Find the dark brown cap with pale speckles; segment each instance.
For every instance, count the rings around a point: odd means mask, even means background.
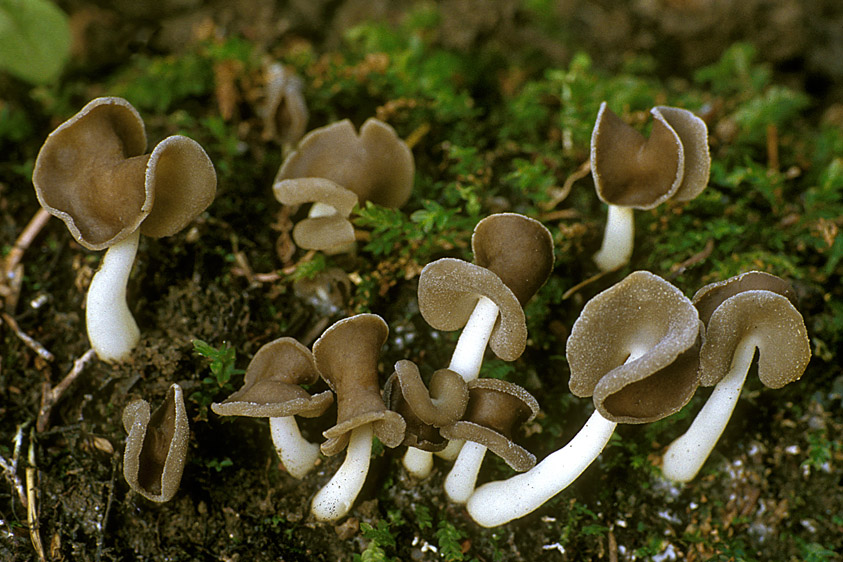
[[[701,383],[707,386],[717,384],[730,370],[733,357],[740,346],[755,346],[758,350],[758,375],[764,385],[771,388],[779,388],[800,378],[806,369],[811,357],[811,348],[803,318],[794,305],[795,293],[787,282],[775,276],[760,272],[750,272],[702,288],[694,298],[697,306],[706,311],[706,338],[701,350]]]
[[[125,447],[123,468],[126,481],[132,489],[151,501],[164,502],[171,500],[179,487],[186,458],[189,434],[188,420],[185,409],[182,391],[179,385],[173,384],[168,391],[164,401],[154,412],[150,412],[149,402],[142,400],[136,400],[127,405],[123,413],[123,425],[128,434]]]
[[[479,443],[502,458],[510,467],[519,472],[527,471],[535,465],[536,459],[534,455],[513,441],[513,432],[522,424],[531,420],[538,414],[539,406],[534,397],[522,387],[499,379],[480,378],[468,382],[469,400],[465,413],[460,421],[441,429],[442,435],[449,439],[461,439]]]
[[[273,185],[276,200],[285,205],[299,205],[305,203],[318,203],[329,206],[336,211],[332,214],[309,217],[298,222],[293,229],[293,237],[297,245],[304,249],[325,250],[354,242],[355,238],[353,224],[347,219],[358,201],[357,195],[352,191],[328,179],[312,177],[281,180]]]
[[[606,419],[622,423],[642,423],[657,420],[676,412],[689,401],[699,383],[698,350],[703,326],[691,301],[675,287],[660,277],[645,271],[638,271],[589,300],[572,328],[566,350],[571,372],[569,387],[574,394],[581,397],[593,396],[596,407]]]
[[[282,337],[262,346],[247,367],[242,387],[223,401],[211,405],[212,410],[219,415],[225,415],[268,418],[293,416],[316,417],[322,414],[333,402],[333,395],[329,390],[312,396],[300,385],[313,383],[320,377],[310,350],[291,337]]]
[[[403,444],[429,451],[439,451],[448,443],[440,434],[437,428],[455,423],[463,415],[468,401],[468,387],[460,375],[448,369],[441,369],[434,372],[430,379],[430,387],[425,386],[418,368],[411,360],[399,360],[395,366],[395,372],[389,378],[384,387],[384,399],[389,408],[400,413],[407,423],[407,431]]]
[[[313,345],[313,353],[319,373],[337,395],[338,415],[337,424],[323,433],[327,440],[321,446],[322,452],[328,456],[336,454],[343,450],[348,443],[351,430],[370,423],[376,436],[386,447],[395,447],[403,442],[406,424],[398,413],[388,410],[381,396],[377,368],[380,351],[388,336],[388,327],[381,317],[373,314],[361,314],[338,321],[329,327]]]

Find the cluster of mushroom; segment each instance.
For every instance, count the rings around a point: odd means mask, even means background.
[[[680,410],[689,401],[699,385],[716,387],[688,431],[667,448],[663,462],[663,475],[673,481],[686,482],[692,479],[703,465],[728,422],[755,353],[759,349],[758,375],[769,388],[778,388],[801,377],[812,354],[803,319],[794,305],[793,289],[784,280],[769,274],[753,271],[701,288],[691,301],[667,281],[651,273],[639,270],[587,302],[571,331],[566,351],[571,372],[569,385],[575,396],[593,396],[595,411],[580,432],[568,444],[548,456],[529,471],[509,479],[480,486],[470,497],[467,508],[473,519],[483,526],[497,526],[530,513],[572,483],[603,450],[618,423],[644,423],[662,419]]]

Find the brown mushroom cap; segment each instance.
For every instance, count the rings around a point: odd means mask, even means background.
[[[217,178],[213,164],[204,149],[195,140],[175,134],[163,140],[152,150],[145,172],[145,183],[154,196],[154,202],[151,212],[141,224],[140,231],[143,235],[154,237],[171,236],[184,228],[213,202],[216,192]]]
[[[275,182],[287,179],[306,177],[316,177],[327,178],[357,194],[361,203],[368,201],[387,207],[400,207],[409,199],[414,177],[414,160],[409,148],[389,125],[371,117],[361,127],[359,137],[349,120],[343,120],[314,130],[305,135],[298,147],[284,162],[276,175]]]
[[[719,282],[708,284],[697,291],[691,300],[699,312],[700,318],[706,326],[713,313],[726,299],[748,290],[764,290],[773,292],[785,297],[795,306],[797,305],[796,294],[790,283],[774,275],[758,271],[750,271]]]
[[[189,433],[188,421],[184,405],[182,390],[177,384],[173,384],[168,391],[165,400],[154,412],[150,413],[149,403],[144,400],[137,400],[127,405],[123,413],[123,425],[128,434],[124,455],[124,477],[131,488],[151,501],[162,502],[169,501],[175,494],[179,486],[186,458]]]
[[[353,225],[347,218],[357,203],[358,197],[354,192],[328,179],[313,177],[306,177],[277,181],[273,187],[276,199],[284,205],[297,205],[316,202],[331,206],[336,210],[336,214],[306,218],[296,224],[292,233],[297,245],[305,249],[322,250],[354,242],[355,238]]]
[[[291,337],[282,337],[262,346],[255,355],[246,370],[242,387],[222,402],[211,404],[212,410],[219,415],[230,415],[268,418],[293,416],[316,417],[322,414],[333,402],[333,395],[329,390],[312,396],[299,385],[313,383],[320,377],[310,350]]]
[[[429,451],[439,451],[446,446],[447,442],[440,434],[437,428],[455,423],[463,415],[468,401],[468,389],[464,380],[458,373],[448,369],[437,370],[431,377],[429,390],[423,382],[418,367],[410,360],[401,360],[396,363],[394,372],[387,380],[384,386],[384,400],[389,408],[401,414],[407,424],[407,431],[402,444]]]
[[[702,324],[692,303],[675,287],[660,277],[645,271],[636,271],[620,282],[589,300],[572,328],[566,351],[571,373],[569,384],[572,393],[581,397],[593,396],[595,406],[606,419],[622,423],[642,423],[657,420],[676,412],[689,401],[699,382],[698,355],[696,351],[702,331]],[[626,363],[631,354],[639,355],[636,359]]]
[[[752,345],[758,348],[758,374],[762,383],[769,388],[779,388],[800,378],[806,369],[811,357],[810,343],[802,316],[787,297],[772,291],[751,289],[739,293],[726,299],[713,311],[707,325],[706,338],[700,353],[702,384],[709,386],[717,383],[729,372],[734,355],[740,345]]]
[[[419,312],[434,329],[448,331],[458,330],[466,324],[481,296],[487,297],[499,307],[500,315],[490,336],[489,345],[495,354],[503,360],[512,361],[518,358],[526,347],[527,335],[526,320],[520,302],[511,289],[493,272],[483,267],[453,258],[442,258],[426,265],[420,274],[418,290]]]
[[[654,119],[650,137],[646,138],[622,120],[602,102],[591,138],[591,169],[598,197],[607,204],[642,209],[652,209],[673,196],[682,182],[684,171],[684,155],[680,137],[668,123],[660,111],[651,111]]]
[[[169,137],[157,145],[151,154],[143,154],[146,147],[146,136],[143,122],[135,109],[123,98],[96,98],[50,134],[39,152],[33,173],[33,182],[39,202],[47,211],[63,220],[76,240],[89,249],[100,250],[124,239],[139,228],[142,234],[155,237],[168,236],[181,230],[213,201],[216,189],[216,174],[212,163],[200,145],[191,139],[178,135]]]
[[[468,405],[462,419],[449,426],[442,427],[440,433],[449,440],[461,439],[479,443],[499,456],[513,469],[520,472],[528,470],[535,465],[536,459],[534,455],[513,441],[512,435],[516,427],[533,419],[539,411],[539,405],[533,396],[520,386],[498,379],[480,378],[468,382],[469,398]]]
[[[681,185],[670,199],[681,202],[690,201],[698,196],[706,188],[709,178],[711,160],[708,143],[708,131],[705,122],[689,110],[675,107],[663,106],[656,106],[652,111],[655,115],[657,111],[679,136],[683,148],[684,160],[684,171]]]
[[[37,157],[33,172],[33,182],[39,202],[49,212],[64,221],[74,238],[85,247],[95,250],[103,249],[123,239],[136,230],[152,209],[154,192],[142,181],[149,156],[143,154],[146,149],[146,135],[143,121],[135,109],[123,98],[96,98],[49,134]]]
[[[516,296],[523,307],[546,281],[552,271],[554,262],[553,239],[548,229],[538,221],[517,213],[497,213],[480,220],[473,231],[471,243],[475,263],[495,273]]]
[[[339,453],[348,444],[351,430],[371,422],[375,434],[386,447],[396,447],[404,440],[405,422],[398,413],[388,410],[381,396],[377,367],[380,350],[388,335],[388,327],[381,317],[373,314],[360,314],[339,321],[330,326],[313,345],[313,353],[319,373],[337,395],[338,416],[337,425],[323,432],[327,440],[321,446],[322,452],[329,456]]]
[[[267,68],[266,89],[266,98],[263,117],[264,123],[264,131],[263,135],[265,139],[276,139],[283,144],[291,144],[297,142],[304,134],[309,115],[303,94],[303,81],[290,70],[279,64],[272,64]]]

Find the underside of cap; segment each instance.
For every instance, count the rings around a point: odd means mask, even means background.
[[[539,222],[523,215],[514,213],[499,213],[488,216],[478,222],[472,234],[471,243],[474,259],[474,263],[495,273],[516,296],[523,307],[547,280],[552,271],[554,262],[554,244],[552,236],[546,227]]]
[[[792,285],[783,279],[774,275],[759,271],[750,271],[732,277],[723,281],[708,284],[697,291],[691,299],[698,310],[702,321],[707,325],[713,312],[727,299],[747,290],[767,290],[786,297],[795,308],[797,304],[797,297]]]
[[[706,339],[701,350],[701,361],[702,383],[707,386],[716,384],[729,372],[733,358],[740,346],[755,346],[758,350],[758,375],[762,383],[769,388],[778,388],[801,378],[811,358],[810,342],[802,316],[785,296],[766,290],[746,290],[728,298],[713,312],[707,326]]]
[[[513,361],[521,355],[526,347],[527,335],[526,321],[523,310],[516,296],[497,275],[483,267],[453,258],[442,258],[426,265],[420,274],[418,292],[419,311],[427,322],[435,329],[447,331],[457,330],[465,326],[479,298],[485,296],[498,305],[500,316],[493,329],[488,345],[498,357],[507,361]]]
[[[591,138],[591,169],[598,197],[607,204],[642,209],[652,209],[673,196],[681,185],[684,172],[684,152],[679,136],[658,112],[653,113],[654,119],[650,137],[646,138],[622,120],[602,102]]]

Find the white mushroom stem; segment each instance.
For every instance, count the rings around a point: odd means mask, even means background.
[[[310,218],[329,216],[337,214],[337,209],[327,203],[316,202],[312,204],[307,216]]]
[[[603,241],[600,249],[594,256],[594,260],[601,271],[606,272],[613,271],[622,267],[629,262],[633,251],[634,233],[634,211],[632,207],[623,207],[609,204],[608,212]]]
[[[499,308],[491,299],[481,296],[461,333],[454,351],[448,368],[457,373],[467,382],[477,378],[481,367],[486,348],[499,313]]]
[[[450,500],[464,505],[474,491],[477,477],[485,455],[487,448],[479,443],[469,441],[464,443],[451,470],[445,479],[444,488]]]
[[[423,479],[430,475],[433,466],[432,453],[413,447],[408,447],[402,461],[405,468],[412,477],[419,479]]]
[[[710,396],[685,434],[673,441],[664,454],[662,472],[666,478],[679,482],[687,482],[693,479],[702,467],[725,429],[739,398],[755,353],[755,343],[743,342],[735,352],[729,371],[720,382],[716,384]]]
[[[570,442],[561,449],[551,454],[529,471],[516,475],[506,480],[487,483],[477,488],[467,501],[467,509],[472,518],[481,526],[490,527],[504,524],[512,520],[529,514],[569,485],[599,456],[611,437],[617,424],[604,418],[596,409],[584,426]]]
[[[486,348],[499,313],[499,307],[490,299],[481,295],[471,315],[463,328],[454,351],[448,368],[457,373],[467,382],[476,379],[479,375]],[[417,467],[428,466],[427,474],[421,472],[413,475],[421,479],[428,475],[432,466],[432,453],[418,450],[410,452],[414,448],[410,447],[405,455],[403,463],[407,470],[413,472]],[[460,440],[449,441],[445,449],[436,453],[440,457],[450,461],[454,461],[462,448],[464,441]],[[424,456],[428,456],[430,460],[424,461],[420,460]]]
[[[354,429],[351,433],[344,462],[328,483],[316,494],[312,502],[311,511],[316,519],[322,521],[335,521],[347,514],[363,486],[368,472],[370,462],[373,433],[371,423]]]
[[[615,430],[617,422],[608,420],[595,410],[580,431],[562,448],[549,455],[530,470],[503,481],[490,482],[478,487],[468,499],[467,510],[474,520],[482,526],[489,527],[500,525],[529,514],[575,481],[602,452]],[[629,349],[629,354],[624,364],[632,362],[647,352],[647,346],[634,346]]]
[[[91,280],[86,299],[86,322],[89,341],[99,358],[107,362],[121,361],[127,358],[140,339],[140,331],[126,301],[126,293],[128,280],[137,251],[140,233],[136,231],[127,238],[111,246],[106,252],[99,268]]]
[[[319,457],[320,446],[303,439],[294,416],[269,418],[271,434],[276,451],[282,463],[290,475],[301,480],[314,466]]]

